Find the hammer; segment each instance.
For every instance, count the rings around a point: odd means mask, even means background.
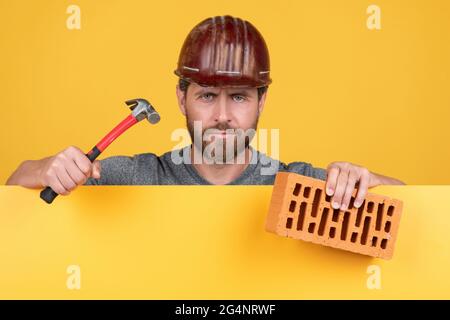
[[[150,103],[144,99],[139,98],[125,101],[132,111],[132,113],[128,116],[113,129],[98,143],[89,151],[86,155],[91,162],[93,162],[113,141],[129,128],[138,122],[146,118],[151,124],[155,124],[160,121],[160,117],[158,113]],[[58,195],[51,187],[47,187],[41,191],[40,196],[43,200],[49,204],[51,204]]]

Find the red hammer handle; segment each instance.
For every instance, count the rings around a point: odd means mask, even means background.
[[[86,155],[91,162],[93,162],[113,141],[129,128],[138,122],[133,115],[129,115],[113,129],[98,143],[89,151]],[[40,197],[50,205],[58,195],[52,188],[48,186],[40,192]]]

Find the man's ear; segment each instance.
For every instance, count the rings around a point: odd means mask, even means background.
[[[261,114],[263,110],[265,103],[265,101],[268,89],[266,89],[266,90],[262,95],[258,102],[258,108],[259,114]]]
[[[176,85],[176,89],[177,99],[180,110],[185,117],[186,115],[186,104],[185,106],[186,99],[186,95],[187,91],[182,91],[179,87],[179,85]]]

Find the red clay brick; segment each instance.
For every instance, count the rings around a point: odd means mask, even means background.
[[[344,211],[331,208],[331,198],[325,194],[325,181],[287,172],[279,172],[276,176],[268,215],[266,219],[266,230],[282,236],[294,238],[375,257],[386,259],[392,258],[403,205],[402,201],[384,196],[371,193],[367,193],[365,200],[359,209],[352,206],[357,190],[353,191],[352,198],[348,209]]]

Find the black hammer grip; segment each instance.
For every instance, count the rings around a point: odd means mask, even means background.
[[[49,204],[51,204],[53,201],[58,195],[51,187],[46,187],[46,188],[42,190],[39,197]],[[93,162],[101,153],[101,151],[95,146],[91,151],[86,154],[86,155],[91,162]]]

